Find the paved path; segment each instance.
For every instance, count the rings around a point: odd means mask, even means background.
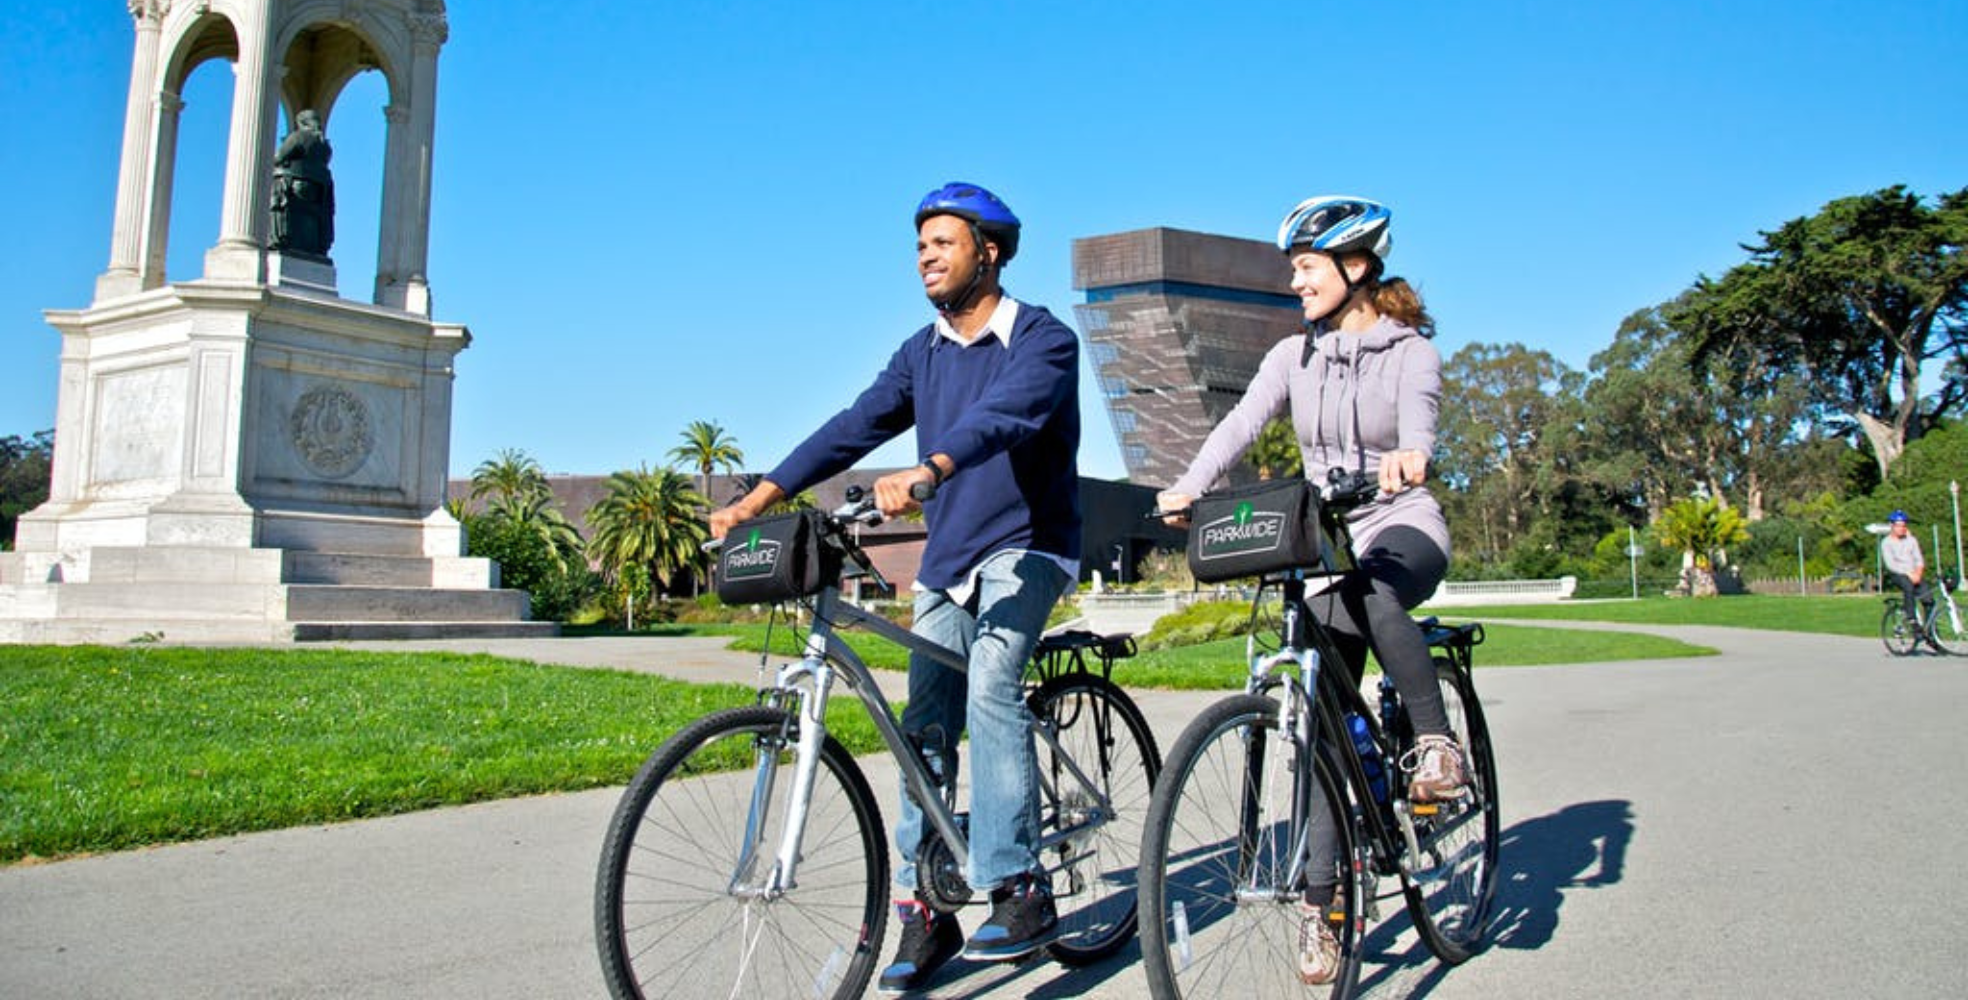
[[[1464,966],[1446,971],[1428,958],[1395,915],[1377,933],[1364,982],[1375,997],[1959,997],[1958,947],[1968,931],[1956,894],[1968,867],[1953,849],[1968,790],[1958,775],[1960,710],[1968,701],[1968,660],[1885,657],[1876,641],[1710,629],[1648,629],[1716,647],[1725,655],[1703,659],[1485,671],[1479,679],[1498,739],[1506,837],[1496,945]],[[591,937],[590,899],[595,859],[615,790],[515,800],[332,826],[272,832],[0,871],[0,997],[386,997],[573,998],[601,993]],[[662,670],[697,679],[750,680],[757,660],[693,640],[555,639],[387,644],[387,648],[475,648],[547,662]],[[1132,950],[1097,968],[1074,971],[1046,961],[1015,967],[954,966],[934,996],[1145,997],[1138,956]],[[1210,695],[1146,692],[1140,697],[1165,748]],[[870,774],[876,788],[893,787],[892,768]]]

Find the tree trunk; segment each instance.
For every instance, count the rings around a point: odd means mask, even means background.
[[[1860,412],[1854,415],[1873,451],[1882,481],[1886,479],[1891,467],[1903,453],[1905,441],[1905,429],[1887,423],[1869,413]]]

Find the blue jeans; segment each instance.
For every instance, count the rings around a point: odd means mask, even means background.
[[[974,891],[987,891],[1020,874],[1038,870],[1039,806],[1031,715],[1025,704],[1021,678],[1052,606],[1072,581],[1057,564],[1038,554],[1009,551],[989,556],[979,569],[970,603],[959,605],[944,591],[929,591],[916,595],[913,633],[966,655],[969,675],[920,656],[910,658],[908,703],[902,717],[903,732],[923,744],[934,775],[954,781],[957,739],[969,728],[971,765],[968,880]],[[895,831],[897,895],[913,894],[917,881],[916,853],[925,826],[922,811],[904,787]]]

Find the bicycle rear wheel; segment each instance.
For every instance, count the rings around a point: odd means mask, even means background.
[[[1142,849],[1143,959],[1154,998],[1348,997],[1357,983],[1364,932],[1359,856],[1346,790],[1326,753],[1311,754],[1278,733],[1278,704],[1270,698],[1246,694],[1214,704],[1193,721],[1174,745],[1150,806]],[[1307,863],[1328,866],[1336,885],[1331,910],[1348,916],[1335,926],[1342,964],[1334,983],[1306,986],[1298,977],[1298,945],[1302,922],[1298,902],[1307,881],[1298,868],[1313,834],[1321,827],[1338,843],[1333,856]],[[1294,781],[1309,765],[1316,785],[1334,793],[1312,797],[1319,804],[1295,816]]]
[[[660,746],[631,781],[610,823],[597,876],[595,910],[597,944],[608,988],[615,998],[702,997],[860,997],[870,977],[886,918],[888,858],[878,807],[862,774],[842,745],[827,737],[816,772],[794,886],[775,896],[758,891],[772,872],[794,779],[795,726],[783,710],[757,706],[716,712],[693,723]]]
[[[1112,813],[1106,820],[1046,851],[1040,861],[1050,871],[1059,912],[1060,936],[1047,951],[1065,964],[1090,964],[1114,954],[1135,933],[1138,917],[1138,859],[1148,807],[1161,761],[1150,729],[1136,706],[1119,688],[1098,676],[1074,672],[1050,680],[1029,697],[1033,716],[1056,727],[1056,737],[1065,755],[1106,798]],[[1099,803],[1069,771],[1064,760],[1042,739],[1037,746],[1043,805],[1041,832],[1044,836],[1092,820]]]
[[[1930,635],[1934,646],[1943,653],[1957,656],[1968,655],[1968,614],[1955,607],[1946,599],[1939,599],[1934,609]]]
[[[1918,642],[1919,638],[1901,603],[1895,600],[1886,603],[1881,625],[1881,636],[1887,651],[1896,656],[1910,655]]]
[[[1421,856],[1408,859],[1403,878],[1408,907],[1421,938],[1438,958],[1449,964],[1461,963],[1474,953],[1486,929],[1495,893],[1500,841],[1500,821],[1495,760],[1490,734],[1471,679],[1445,658],[1436,657],[1438,681],[1453,734],[1466,755],[1468,792],[1462,799],[1412,806]]]

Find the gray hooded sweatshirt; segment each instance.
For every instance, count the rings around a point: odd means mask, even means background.
[[[1441,358],[1433,343],[1413,329],[1384,316],[1371,327],[1358,333],[1330,331],[1319,336],[1307,357],[1305,334],[1286,338],[1269,350],[1242,399],[1208,436],[1195,460],[1170,490],[1192,496],[1202,494],[1241,458],[1265,425],[1289,403],[1307,478],[1322,485],[1331,469],[1361,470],[1376,475],[1384,452],[1412,449],[1433,456],[1441,382]],[[1426,488],[1417,487],[1364,505],[1348,517],[1356,552],[1369,552],[1374,536],[1396,524],[1420,530],[1439,546],[1445,557],[1450,553],[1449,533],[1441,508]]]

